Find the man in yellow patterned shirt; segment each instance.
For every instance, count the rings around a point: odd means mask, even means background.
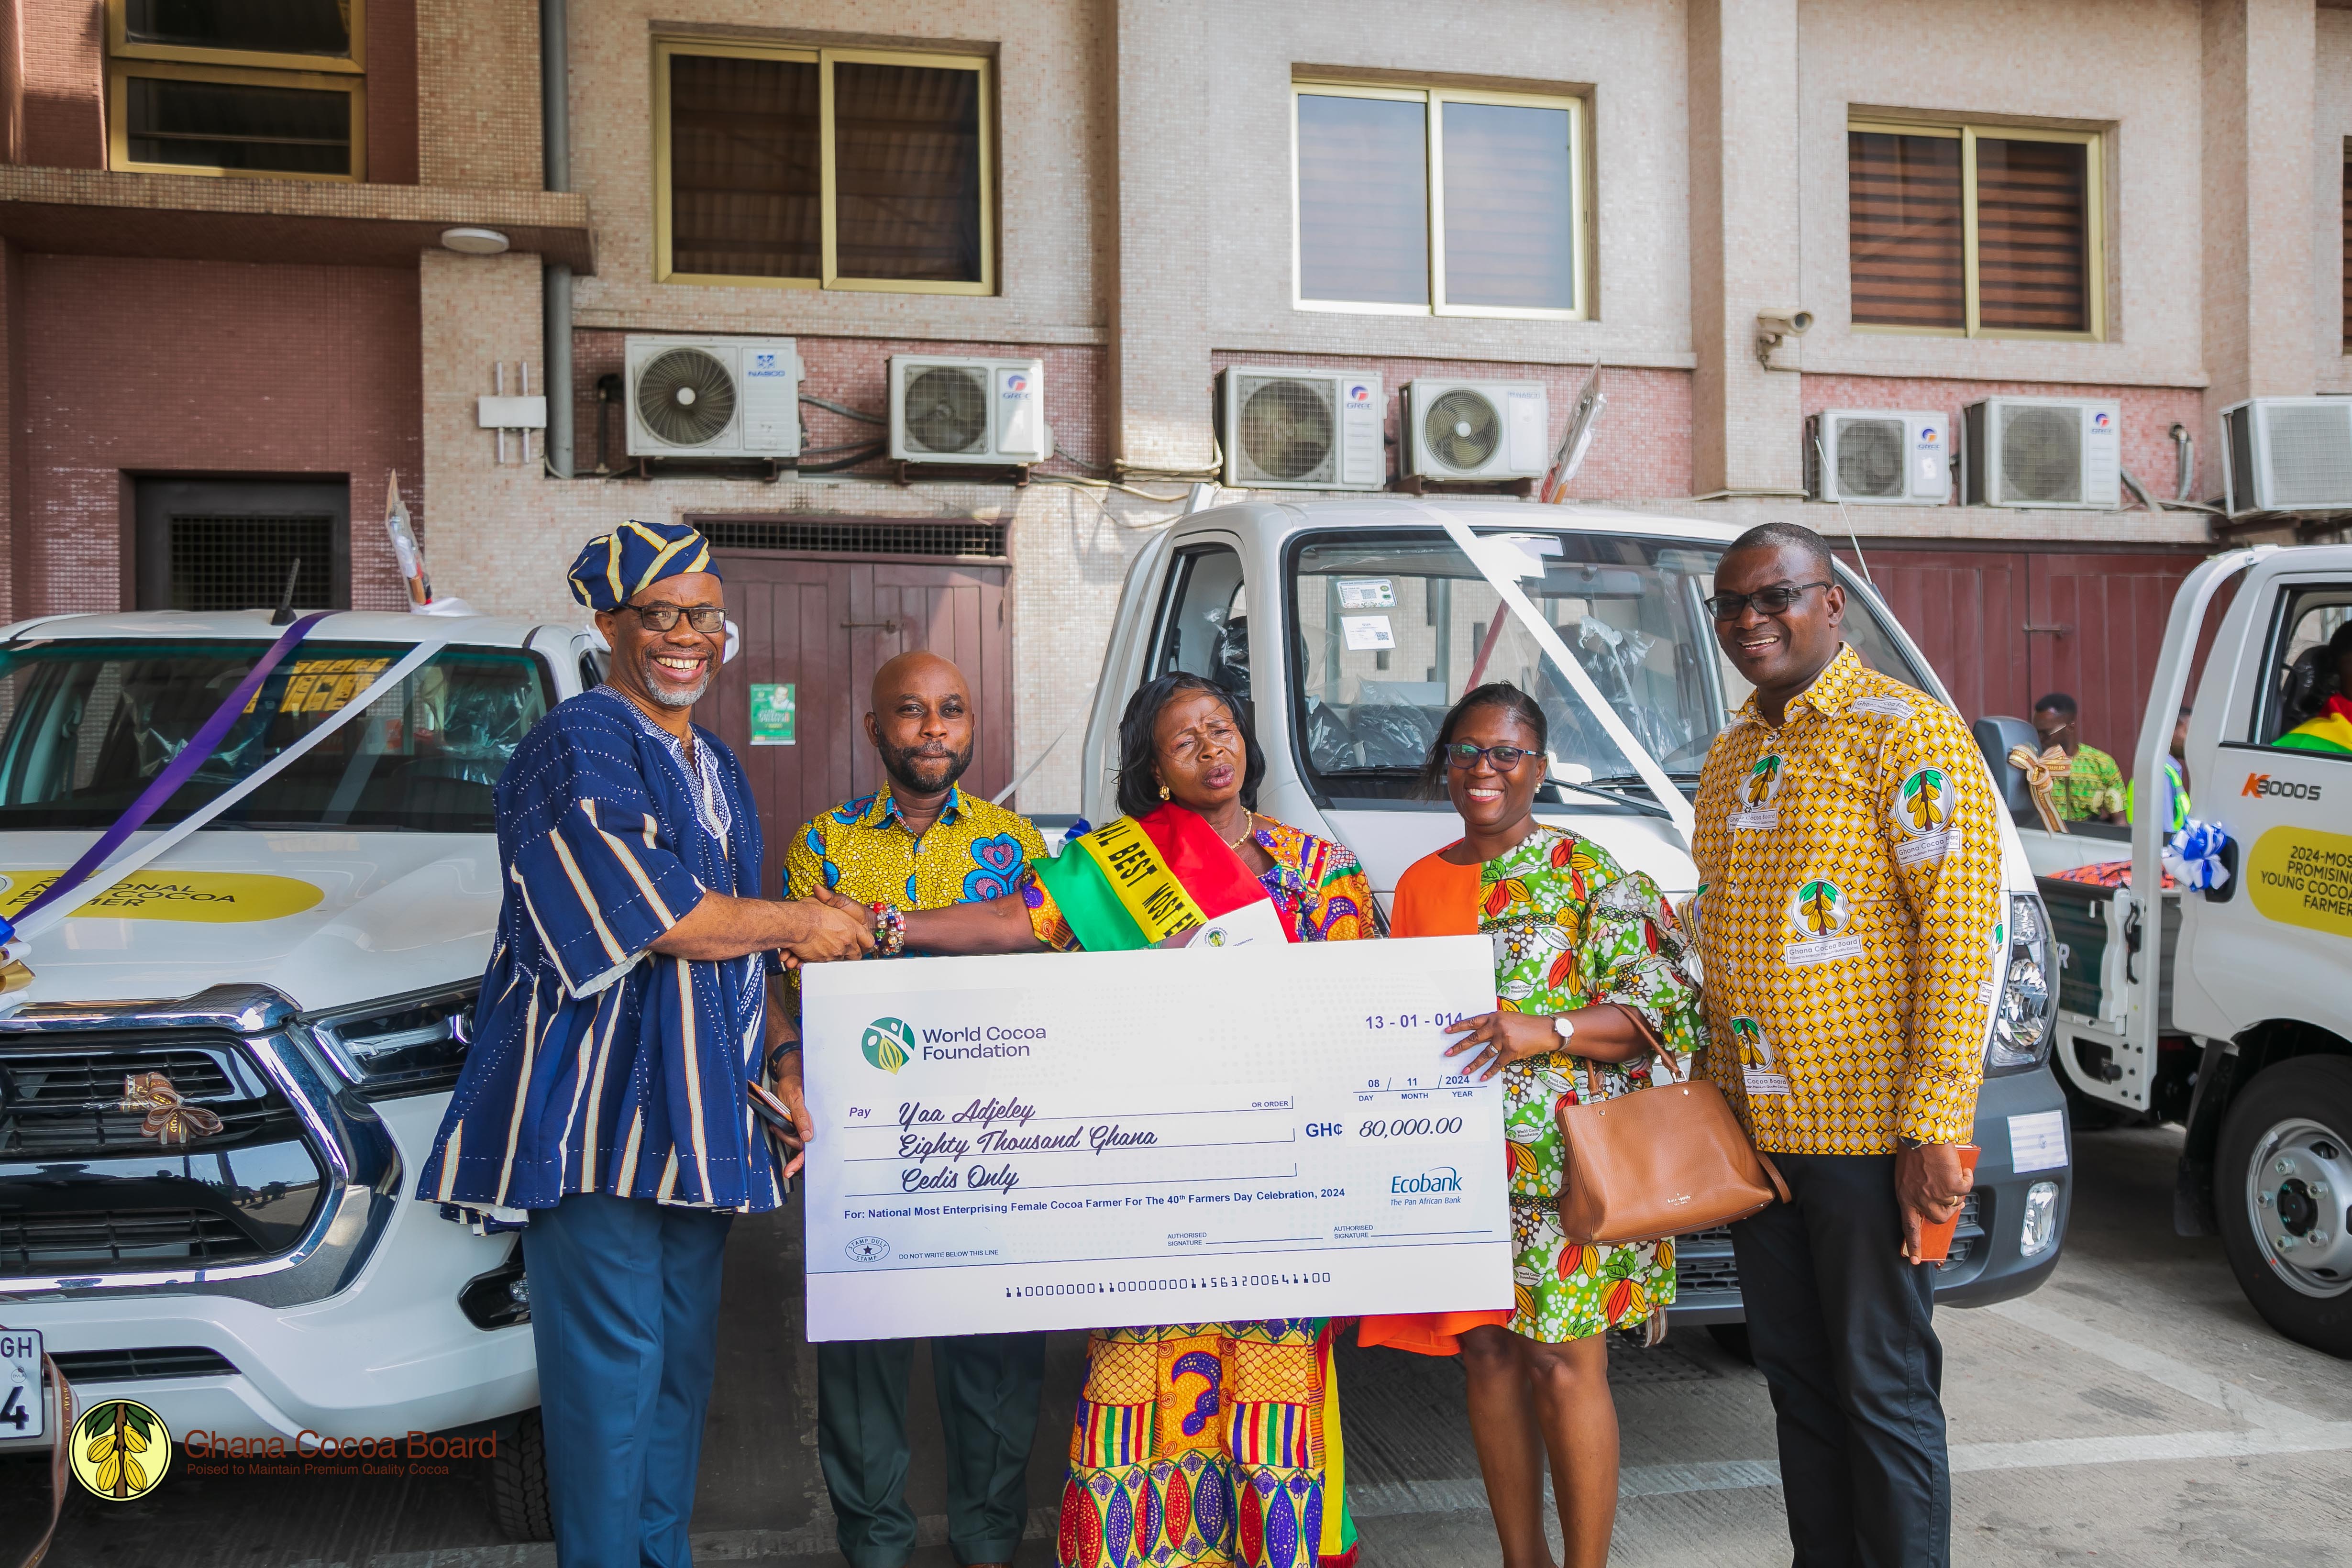
[[[888,660],[876,675],[865,726],[887,777],[884,787],[820,815],[794,834],[786,854],[786,883],[805,899],[823,889],[862,903],[930,910],[1008,894],[1027,860],[1045,854],[1042,837],[1026,817],[962,793],[957,782],[971,762],[975,724],[969,688],[954,663],[919,651]],[[971,1568],[1010,1563],[1027,1521],[1026,1469],[1040,1405],[1044,1339],[1036,1334],[987,1334],[933,1339],[930,1356],[945,1443],[949,1539],[959,1562]],[[903,1568],[916,1544],[916,1520],[903,1495],[910,1458],[906,1415],[912,1340],[818,1344],[819,1458],[835,1514],[838,1546],[854,1568]],[[796,1055],[784,1058],[774,1079],[805,1135],[810,1131]],[[797,1022],[797,976],[791,994]]]
[[[1709,752],[1697,794],[1695,854],[1702,888],[1693,905],[1713,1039],[1708,1068],[1788,1182],[1793,1199],[1731,1227],[1752,1347],[1776,1405],[1783,1484],[1796,1563],[1944,1565],[1949,1562],[1949,1478],[1929,1268],[1917,1262],[1921,1227],[1955,1217],[1971,1182],[1956,1149],[1970,1137],[1990,1018],[2001,897],[2000,844],[1992,790],[1966,725],[1937,700],[1867,668],[1840,636],[1844,603],[1824,541],[1797,525],[1768,524],[1741,535],[1719,561],[1709,606],[1723,652],[1757,689]]]

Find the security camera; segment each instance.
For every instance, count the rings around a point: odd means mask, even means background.
[[[1803,310],[1767,310],[1758,312],[1758,331],[1756,350],[1759,363],[1768,370],[1777,368],[1770,363],[1771,351],[1786,338],[1802,335],[1813,323],[1812,313]]]

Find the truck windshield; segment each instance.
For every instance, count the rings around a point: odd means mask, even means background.
[[[101,829],[111,825],[186,743],[264,653],[268,644],[142,639],[113,643],[64,640],[0,650],[0,833],[41,829]],[[448,647],[420,667],[389,694],[208,825],[215,828],[319,828],[485,833],[495,828],[492,788],[518,743],[550,706],[551,689],[541,662],[522,650]],[[408,650],[403,644],[304,644],[276,668],[215,751],[151,821],[157,827],[180,822],[325,721]]]
[[[1328,795],[1407,799],[1448,706],[1475,684],[1507,679],[1534,696],[1547,711],[1554,768],[1547,801],[1567,799],[1561,784],[1590,784],[1610,792],[1642,792],[1635,764],[1592,718],[1484,574],[1442,531],[1310,534],[1296,549],[1292,576],[1298,668],[1294,716],[1307,766]],[[1558,530],[1480,532],[1517,553],[1517,583],[1633,736],[1683,791],[1693,791],[1711,740],[1752,689],[1721,654],[1703,604],[1722,549],[1679,540]],[[1913,685],[1927,684],[1860,596],[1848,596],[1844,635],[1866,664]]]

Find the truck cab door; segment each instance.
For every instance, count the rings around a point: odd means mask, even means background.
[[[2352,1038],[2352,994],[2319,977],[2344,974],[2352,962],[2352,753],[2289,749],[2276,742],[2326,701],[2326,683],[2313,697],[2311,675],[2326,672],[2328,639],[2352,617],[2352,552],[2328,552],[2334,570],[2295,569],[2314,552],[2299,550],[2276,555],[2252,573],[2224,633],[2236,632],[2233,659],[2217,647],[2191,721],[2189,784],[2194,816],[2221,824],[2231,839],[2236,868],[2227,886],[2213,893],[2184,895],[2182,940],[2194,985],[2177,987],[2175,1012],[2180,1026],[2210,1037],[2229,1038],[2266,1019],[2293,1015]]]

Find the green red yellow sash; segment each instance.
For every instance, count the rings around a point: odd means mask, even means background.
[[[1065,845],[1059,856],[1032,862],[1032,868],[1055,900],[1075,934],[1087,952],[1146,948],[1268,895],[1235,852],[1198,815],[1171,802],[1136,818],[1120,818]]]

